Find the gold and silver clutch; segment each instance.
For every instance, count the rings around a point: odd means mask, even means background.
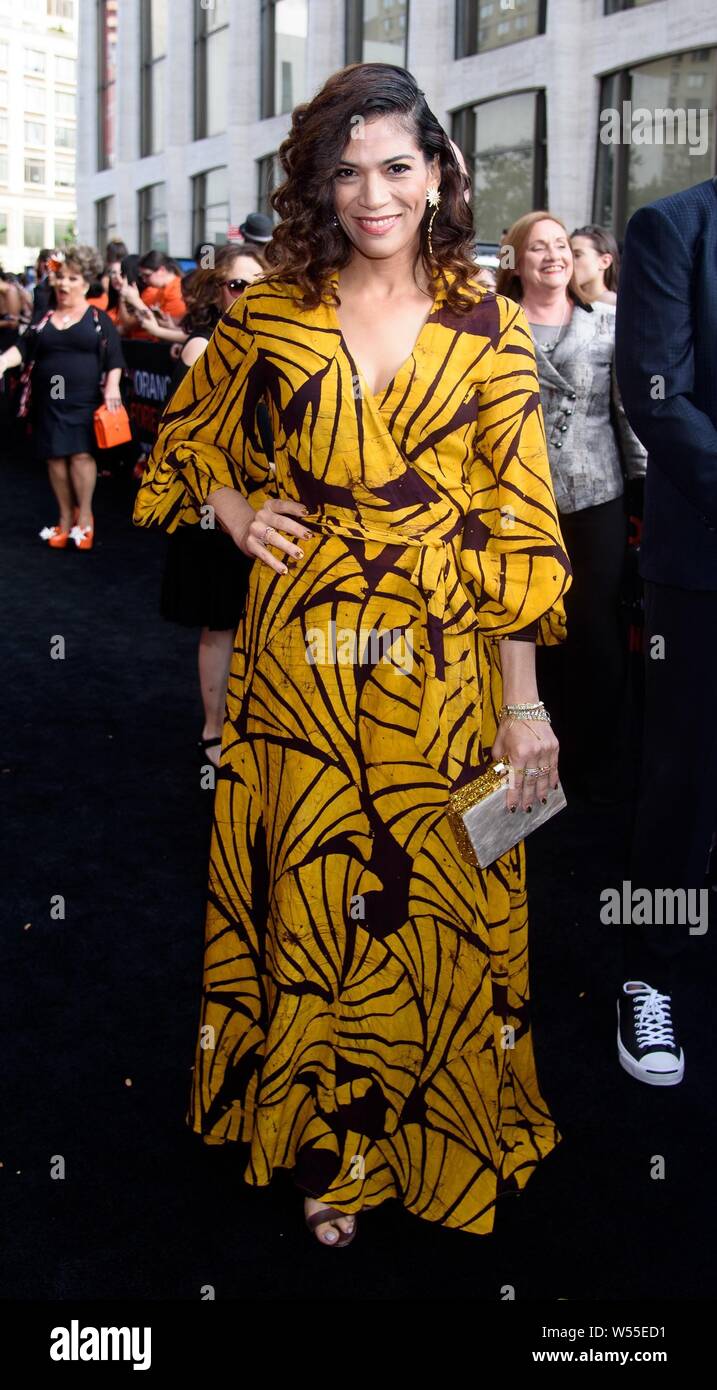
[[[505,762],[495,762],[473,781],[463,786],[450,796],[447,814],[462,856],[471,864],[485,869],[567,805],[561,784],[546,791],[546,805],[536,802],[529,814],[518,809],[514,814],[507,809],[505,795],[509,783],[510,769]]]

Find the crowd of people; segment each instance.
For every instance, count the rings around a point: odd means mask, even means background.
[[[504,232],[496,272],[476,264],[469,184],[463,163],[406,71],[368,63],[335,75],[295,120],[281,153],[287,180],[273,197],[277,224],[252,213],[243,243],[198,247],[187,275],[162,251],[133,256],[122,242],[41,253],[35,295],[0,279],[5,324],[0,375],[20,368],[35,452],[46,459],[59,517],[40,533],[50,549],[93,547],[93,412],[121,408],[122,340],[166,340],[177,356],[172,391],[136,502],[135,521],[170,530],[160,609],[166,618],[198,628],[204,752],[218,767],[202,1027],[223,1040],[217,1053],[198,1045],[190,1120],[208,1142],[249,1141],[248,1182],[266,1183],[276,1167],[294,1168],[310,1227],[325,1244],[348,1244],[360,1210],[395,1195],[426,1218],[478,1233],[491,1229],[496,1195],[522,1183],[558,1138],[537,1084],[528,1019],[523,845],[479,873],[445,835],[445,798],[499,757],[512,769],[506,809],[529,814],[563,780],[594,804],[624,796],[626,637],[620,606],[628,543],[627,490],[647,482],[651,603],[665,626],[705,637],[716,590],[714,388],[686,377],[658,398],[648,390],[666,347],[674,303],[690,306],[693,268],[672,224],[686,216],[696,236],[717,225],[712,180],[630,225],[626,271],[608,228],[568,226],[550,209],[529,210]],[[664,734],[670,700],[695,695],[687,662],[651,674],[646,739],[649,789],[639,800],[639,871],[647,885],[700,886],[714,832],[714,804],[681,758],[680,787],[695,811],[679,838],[656,826],[675,769]],[[618,1010],[618,1054],[625,1071],[649,1085],[677,1085],[685,1066],[672,1015],[670,963],[684,950],[685,932],[630,926]],[[380,622],[411,635],[415,666],[407,684],[389,664],[368,673],[313,668],[306,660],[306,627]],[[692,557],[673,567],[661,538],[674,517]],[[654,274],[643,232],[671,250]],[[496,1061],[491,1040],[508,1024],[516,1043]],[[703,693],[715,690],[714,661],[703,641]],[[687,619],[691,591],[705,591],[704,610]],[[662,464],[666,443],[684,453],[678,468]],[[367,117],[362,141],[349,139],[356,112]],[[679,473],[690,468],[691,426],[696,444],[695,482]],[[681,342],[698,331],[682,309]],[[691,341],[685,359],[712,346]]]

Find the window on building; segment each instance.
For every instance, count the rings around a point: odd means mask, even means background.
[[[30,83],[26,83],[24,89],[24,105],[26,111],[45,113],[47,104],[46,99],[46,88]]]
[[[57,160],[55,164],[55,171],[54,178],[55,186],[58,190],[73,189],[75,182],[75,172],[74,165]]]
[[[717,102],[717,47],[675,54],[612,74],[602,80],[600,95],[593,220],[609,227],[620,237],[630,216],[638,207],[707,179],[715,173],[714,113]],[[696,76],[702,80],[695,86]]]
[[[75,237],[75,223],[73,219],[55,219],[54,224],[54,239],[53,243],[55,247],[59,247],[64,244],[74,241]]]
[[[140,0],[140,47],[141,77],[140,100],[140,154],[144,156],[160,152],[164,147],[164,113],[167,35],[167,0]]]
[[[55,124],[55,138],[54,142],[56,147],[74,149],[76,144],[76,128],[73,126]]]
[[[95,204],[95,243],[104,255],[104,250],[110,240],[114,239],[117,229],[116,199],[113,195],[103,199],[97,200]]]
[[[0,211],[0,245],[5,246],[8,244],[8,215],[5,211]],[[0,180],[2,177],[0,173]]]
[[[97,168],[102,169],[113,167],[116,156],[116,105],[118,0],[98,0],[97,7]]]
[[[8,83],[6,78],[0,78],[0,105],[7,107],[8,102]]]
[[[197,175],[193,180],[193,218],[192,245],[204,243],[222,244],[227,241],[227,230],[229,223],[229,207],[228,168],[221,166]]]
[[[459,58],[505,46],[545,32],[547,0],[511,0],[510,5],[503,5],[500,0],[456,0],[455,15],[455,57]]]
[[[41,186],[45,184],[46,172],[46,166],[44,160],[29,158],[24,159],[24,180],[26,185]]]
[[[26,49],[24,53],[24,71],[29,74],[36,75],[45,75],[45,55],[42,51]]]
[[[74,18],[74,0],[47,0],[47,12],[48,16],[70,20]]]
[[[9,48],[7,42],[0,42],[0,68],[7,69],[8,65],[8,60]]]
[[[195,5],[194,70],[194,138],[199,139],[226,131],[228,121],[229,0],[215,0],[210,9]]]
[[[8,184],[8,175],[9,171],[8,166],[8,158],[7,154],[3,153],[0,156],[0,183],[4,184]]]
[[[261,33],[262,55],[261,80],[261,116],[268,117],[288,112],[306,97],[306,57],[308,26],[308,0],[261,0]]]
[[[45,146],[46,142],[46,126],[44,122],[26,120],[24,123],[24,140],[26,145],[39,146]]]
[[[7,143],[8,139],[8,120],[7,116],[3,115],[0,118],[0,142]]]
[[[76,94],[57,90],[54,95],[54,107],[56,115],[75,117],[76,113]]]
[[[57,81],[64,83],[76,84],[76,64],[75,59],[71,58],[58,56],[55,60],[55,77]]]
[[[546,149],[544,92],[529,91],[481,103],[454,113],[452,125],[453,138],[462,150],[472,182],[475,225],[480,241],[497,242],[505,229],[523,214],[546,204]]]
[[[23,219],[23,239],[25,248],[38,251],[45,244],[45,232],[44,217],[27,215]]]
[[[274,153],[265,156],[257,161],[257,210],[269,217],[274,218],[275,214],[269,200],[270,195],[282,180],[283,174],[278,156]]]
[[[345,11],[346,33],[346,62],[385,62],[404,67],[406,61],[409,0],[347,0]]]
[[[166,186],[161,182],[139,190],[140,253],[143,254],[153,249],[168,251],[168,232],[166,208]]]

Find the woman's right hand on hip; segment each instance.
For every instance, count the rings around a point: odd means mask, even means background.
[[[308,511],[303,504],[289,500],[269,499],[257,510],[238,492],[230,488],[222,488],[211,494],[209,500],[222,527],[226,530],[240,550],[251,559],[258,559],[279,574],[287,573],[286,562],[272,554],[273,550],[290,559],[301,558],[302,552],[296,541],[309,538],[312,533],[303,527],[301,519]]]

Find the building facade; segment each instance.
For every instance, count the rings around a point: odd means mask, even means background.
[[[517,215],[547,205],[571,227],[597,220],[620,234],[636,206],[715,174],[715,107],[717,103],[717,6],[713,0],[171,0],[128,0],[83,0],[80,17],[78,195],[80,237],[101,243],[118,234],[131,246],[187,256],[199,241],[219,241],[252,210],[269,211],[268,197],[279,175],[276,151],[289,128],[291,107],[310,96],[331,73],[348,61],[387,61],[407,66],[414,73],[434,112],[461,146],[473,178],[478,237],[492,243]]]
[[[16,273],[35,260],[40,247],[57,245],[74,237],[76,230],[75,176],[77,58],[77,0],[0,0],[0,264]]]

